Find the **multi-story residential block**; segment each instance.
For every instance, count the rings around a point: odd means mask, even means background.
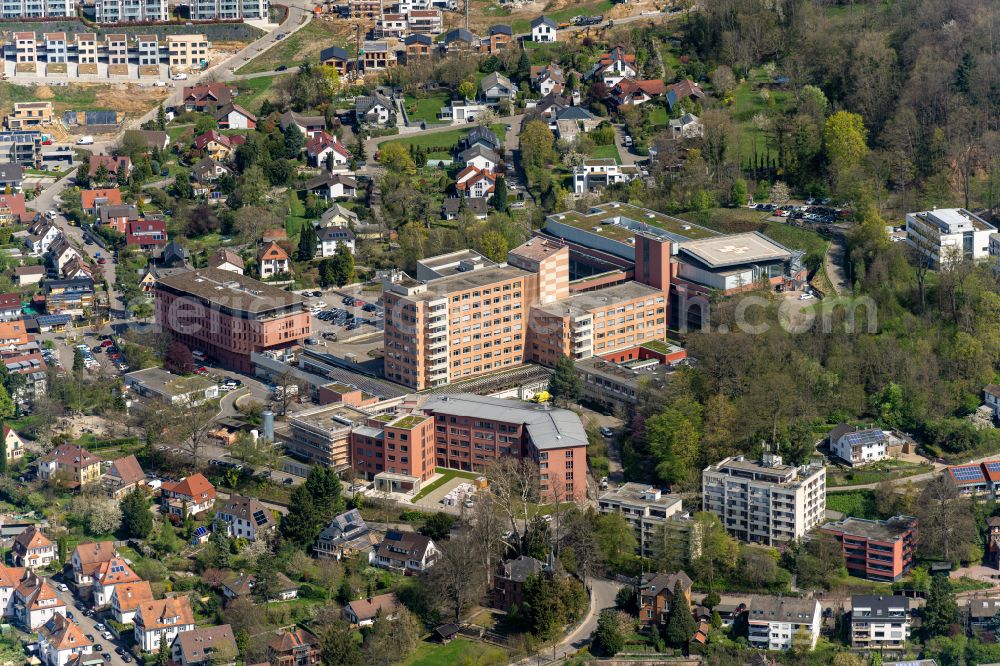
[[[137,36],[135,43],[138,56],[138,64],[141,66],[160,65],[160,47],[158,35],[153,34]]]
[[[673,518],[678,522],[683,512],[681,497],[673,495],[663,495],[659,489],[643,484],[629,482],[599,496],[598,509],[601,514],[619,513],[623,515],[635,531],[640,555],[644,557],[651,557],[655,555],[655,532]]]
[[[71,488],[78,488],[99,481],[101,476],[101,460],[82,447],[70,444],[62,444],[38,461],[38,472],[39,478],[45,481],[59,483]]]
[[[911,622],[909,598],[901,595],[853,595],[851,601],[850,634],[852,648],[866,650],[903,650],[910,635],[910,626]]]
[[[34,32],[15,32],[14,36],[16,63],[35,63],[38,59],[38,48],[36,36]]]
[[[176,482],[164,482],[161,487],[161,504],[167,513],[178,516],[195,515],[213,509],[217,495],[214,486],[200,473],[195,473]]]
[[[644,625],[666,625],[668,614],[674,600],[675,592],[679,584],[685,601],[685,605],[690,606],[692,582],[685,572],[680,571],[672,574],[662,573],[648,573],[641,576],[636,590],[639,609],[639,621]]]
[[[372,31],[374,39],[402,39],[408,34],[407,22],[407,18],[404,14],[390,13],[384,13],[376,22],[375,26]]]
[[[845,424],[840,424],[829,433],[829,445],[831,454],[851,466],[868,464],[882,460],[888,457],[889,437],[883,430],[876,428],[861,429]]]
[[[17,131],[6,131],[0,132],[0,160],[21,165],[27,167],[36,167],[41,164],[42,148],[42,132],[38,130],[19,130]]]
[[[71,565],[73,572],[73,580],[77,587],[93,585],[94,575],[101,565],[117,557],[117,552],[113,541],[104,541],[102,542],[91,542],[79,544],[74,550],[71,559]]]
[[[68,314],[74,316],[82,316],[85,309],[93,308],[94,300],[94,282],[92,278],[86,277],[75,277],[75,278],[45,281],[43,289],[45,297],[46,311],[51,314]],[[79,254],[74,252],[70,257],[64,252],[58,262],[61,271],[72,258],[79,258]]]
[[[77,62],[80,64],[96,64],[98,61],[98,43],[96,33],[80,33],[75,36],[76,52]]]
[[[195,626],[192,610],[188,596],[180,596],[145,602],[138,607],[134,617],[134,634],[136,643],[143,652],[156,652],[164,641],[168,647],[180,632],[193,630]]]
[[[952,208],[910,213],[906,214],[906,241],[933,267],[952,264],[965,260],[974,260],[983,259],[989,256],[990,236],[998,231],[998,229],[970,211],[959,208]]]
[[[68,46],[66,32],[59,32],[57,33],[44,33],[43,38],[45,46],[46,62],[51,63],[66,63],[68,60]]]
[[[910,637],[910,599],[901,595],[886,596],[880,595],[876,596],[864,594],[851,596],[851,647],[857,650],[902,651],[906,646],[906,642]]]
[[[186,68],[201,67],[207,63],[209,51],[211,44],[203,34],[178,34],[174,35],[167,35],[166,40],[168,56],[168,63],[170,67]]]
[[[241,19],[252,20],[267,19],[270,5],[269,0],[194,0],[191,4],[191,18],[197,20],[230,20]]]
[[[93,645],[91,641],[87,639],[80,628],[61,613],[57,613],[37,630],[38,646],[38,658],[44,666],[66,666],[71,663],[76,664],[82,664],[86,655],[92,654]]]
[[[821,533],[829,535],[842,545],[845,566],[852,575],[883,582],[892,582],[900,579],[910,568],[914,560],[917,531],[917,520],[910,516],[899,515],[886,520],[870,520],[851,517],[825,524],[820,529]]]
[[[129,42],[127,34],[107,34],[105,37],[105,48],[107,55],[107,60],[109,65],[127,65],[129,61]]]
[[[810,465],[799,467],[784,465],[780,456],[772,453],[765,453],[761,462],[750,462],[742,456],[730,457],[703,470],[703,510],[715,513],[729,532],[742,541],[772,545],[800,538],[824,520],[826,507],[826,471],[822,465]]]
[[[223,365],[251,373],[250,353],[282,349],[301,344],[311,334],[311,314],[305,309],[302,297],[230,271],[208,268],[159,277],[156,286],[156,319],[164,330],[193,349],[202,351]]]
[[[225,505],[216,511],[215,520],[226,529],[229,536],[246,540],[252,542],[262,537],[264,533],[276,528],[276,522],[271,511],[255,498],[244,497],[231,494]]]
[[[49,566],[56,560],[56,551],[55,544],[48,539],[37,526],[32,526],[15,537],[11,550],[11,555],[14,566],[33,570]]]
[[[429,9],[425,10],[411,10],[407,15],[407,25],[409,33],[414,34],[437,35],[441,33],[443,29],[443,25],[441,11],[434,9]]]
[[[97,0],[95,4],[95,15],[98,23],[124,23],[140,21],[165,21],[169,19],[169,8],[166,0]]]
[[[821,607],[817,600],[787,597],[751,596],[748,619],[749,629],[748,639],[752,648],[775,651],[790,649],[798,631],[804,631],[810,638],[810,649],[814,648],[819,637],[821,624]]]
[[[629,413],[633,410],[643,388],[653,388],[663,385],[676,364],[683,362],[687,357],[687,351],[682,347],[660,341],[646,341],[636,347],[613,354],[575,360],[574,369],[582,383],[584,399],[616,413]]]
[[[0,18],[7,19],[33,19],[59,17],[74,17],[76,4],[73,0],[4,0],[0,5]]]

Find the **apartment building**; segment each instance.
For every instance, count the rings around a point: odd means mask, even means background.
[[[66,63],[68,60],[68,46],[67,37],[65,32],[58,32],[56,33],[44,33],[43,38],[45,46],[46,62],[51,63]]]
[[[750,462],[742,456],[730,457],[703,470],[703,510],[715,513],[729,532],[741,540],[769,546],[798,539],[815,527],[824,519],[826,506],[826,471],[822,465],[793,466],[783,464],[780,455],[766,452],[760,462]]]
[[[391,13],[385,13],[377,20],[372,32],[374,39],[403,39],[408,35],[407,18],[405,14]]]
[[[910,635],[911,622],[909,598],[899,595],[853,595],[851,601],[850,632],[851,648],[865,650],[903,650]]]
[[[656,553],[655,532],[674,518],[677,523],[683,514],[681,497],[674,495],[664,495],[660,489],[631,481],[599,496],[598,511],[603,514],[619,513],[624,516],[636,533],[639,554],[644,557],[653,557]]]
[[[105,48],[107,56],[107,61],[109,65],[127,65],[129,59],[128,36],[125,34],[109,34],[105,36]]]
[[[821,608],[818,600],[771,596],[755,596],[751,597],[748,615],[749,632],[748,639],[752,648],[775,651],[790,649],[798,631],[804,630],[810,636],[810,649],[814,648],[820,635],[821,619]]]
[[[147,65],[158,65],[160,62],[160,47],[158,35],[153,34],[137,36],[135,44],[138,57],[138,63],[140,66]]]
[[[906,214],[906,241],[935,268],[965,260],[974,260],[983,259],[989,256],[990,235],[998,231],[996,227],[969,211],[961,208],[952,208],[910,213]]]
[[[408,29],[410,34],[421,34],[435,36],[441,33],[443,29],[443,24],[441,11],[433,9],[426,10],[411,10],[407,16]]]
[[[140,21],[169,21],[169,9],[167,0],[96,0],[95,7],[95,14],[97,23],[124,23]]]
[[[366,478],[374,478],[377,486],[397,492],[414,491],[433,475],[435,466],[481,473],[490,461],[503,456],[514,456],[536,460],[540,469],[540,490],[545,498],[559,498],[563,501],[580,501],[586,497],[586,434],[578,416],[569,410],[553,409],[548,406],[463,393],[423,398],[397,414],[370,418],[364,426],[353,428],[351,435],[351,458],[355,473]]]
[[[77,58],[78,64],[96,64],[98,61],[98,43],[96,33],[81,33],[76,35],[75,39]]]
[[[845,566],[852,575],[883,582],[893,582],[899,580],[913,564],[917,534],[917,520],[911,516],[899,515],[885,520],[869,520],[851,517],[825,524],[820,528],[820,532],[833,538],[842,546]]]
[[[19,32],[14,33],[15,51],[16,63],[35,63],[38,59],[38,46],[36,36],[34,32]]]
[[[53,111],[52,102],[33,102],[15,103],[13,111],[4,118],[4,125],[9,130],[27,130],[49,125],[53,122]]]
[[[304,307],[304,301],[297,295],[242,275],[215,268],[207,268],[160,277],[156,286],[156,319],[162,329],[195,350],[199,350],[223,365],[245,372],[253,372],[250,354],[282,349],[301,344],[311,334],[311,315]]]
[[[75,0],[3,0],[0,4],[0,18],[7,19],[31,19],[57,17],[75,17]]]
[[[205,65],[208,60],[208,54],[211,44],[203,34],[190,34],[186,35],[167,35],[166,40],[168,55],[168,64],[172,67],[199,67]]]
[[[264,19],[268,17],[270,4],[268,0],[193,0],[190,6],[191,18],[195,20],[227,20],[242,19],[251,20]]]

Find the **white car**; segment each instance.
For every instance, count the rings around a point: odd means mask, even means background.
[[[58,586],[60,591],[64,592],[68,592],[69,590],[68,586],[66,584],[62,583]]]
[[[111,632],[107,631],[104,631],[101,635],[103,639],[110,641],[114,640],[114,636]]]
[[[104,631],[106,628],[104,624],[100,623],[96,623],[94,628],[98,631]]]
[[[799,300],[810,300],[813,298],[813,294],[809,293],[804,293],[799,296]]]

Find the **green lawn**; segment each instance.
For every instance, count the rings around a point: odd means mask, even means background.
[[[590,152],[590,156],[594,158],[613,158],[620,164],[621,160],[618,148],[616,144],[609,144],[611,145],[595,146]]]
[[[768,90],[768,102],[763,98],[759,89],[752,88],[750,81],[745,81],[737,87],[733,93],[733,104],[732,115],[733,119],[740,127],[740,139],[737,149],[743,160],[751,160],[754,155],[754,145],[758,155],[767,155],[766,130],[759,129],[753,122],[754,117],[758,114],[766,115],[772,108],[780,110],[785,107],[791,96],[787,91]]]
[[[654,127],[667,125],[670,119],[669,112],[665,107],[658,104],[649,105],[649,117],[650,121]]]
[[[415,651],[405,660],[400,662],[400,666],[452,666],[458,664],[466,664],[478,666],[489,666],[506,664],[508,657],[506,652],[498,647],[459,638],[445,645],[424,641],[420,643]]]
[[[276,75],[244,80],[239,83],[239,89],[238,104],[252,113],[257,112],[265,99],[274,96],[278,89],[277,84],[291,77],[291,74],[278,74]]]
[[[288,193],[289,211],[289,216],[286,220],[285,225],[286,230],[289,240],[298,235],[303,225],[309,222],[305,216],[305,205],[296,191],[290,189]]]
[[[412,137],[391,140],[380,145],[398,144],[408,149],[411,145],[423,148],[437,149],[430,152],[429,157],[439,159],[447,156],[448,151],[472,130],[472,126],[467,128],[458,128],[453,130],[437,132],[425,132]],[[506,134],[505,125],[497,124],[490,127],[496,135],[502,139]]]
[[[933,471],[933,467],[928,463],[919,464],[891,461],[883,461],[860,469],[842,470],[832,470],[828,475],[827,487],[862,485],[912,476]]]
[[[590,15],[603,14],[609,10],[613,5],[612,0],[604,0],[594,3],[575,4],[565,9],[549,13],[544,14],[558,23],[567,22],[574,17],[578,15]],[[518,19],[513,22],[512,29],[515,34],[530,32],[530,20]]]
[[[433,123],[438,122],[437,115],[442,107],[447,105],[450,100],[450,94],[445,91],[420,99],[409,99],[406,104],[408,117],[411,122],[422,121],[429,123]]]
[[[432,492],[454,478],[477,479],[481,474],[443,468],[437,468],[436,472],[441,475],[438,479],[423,487],[410,501],[415,502],[425,497]]]
[[[878,512],[875,505],[874,492],[867,490],[836,492],[831,487],[827,495],[827,509],[840,512],[846,515],[858,518],[877,519],[881,517]]]
[[[768,222],[762,234],[791,249],[804,251],[808,254],[824,255],[829,245],[828,241],[815,231],[778,222]]]
[[[350,45],[343,40],[337,41],[333,23],[320,20],[312,20],[306,26],[282,40],[237,70],[237,74],[246,74],[271,71],[282,65],[289,67],[296,66],[305,60],[318,61],[318,55],[321,50],[333,45],[345,47],[351,53]]]

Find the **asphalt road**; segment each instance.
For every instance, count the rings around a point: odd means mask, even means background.
[[[83,615],[82,611],[75,606],[76,601],[71,593],[59,590],[57,582],[51,582],[59,597],[67,606],[67,610],[72,613],[74,622],[78,625],[85,635],[92,635],[97,643],[103,647],[103,652],[108,652],[111,656],[110,666],[126,666],[120,655],[115,653],[114,649],[123,643],[106,639],[101,637],[101,631],[96,630],[96,624],[101,621],[93,617],[87,617]],[[89,600],[85,607],[90,607]],[[79,605],[84,608],[84,603]],[[137,663],[133,660],[133,666]]]

